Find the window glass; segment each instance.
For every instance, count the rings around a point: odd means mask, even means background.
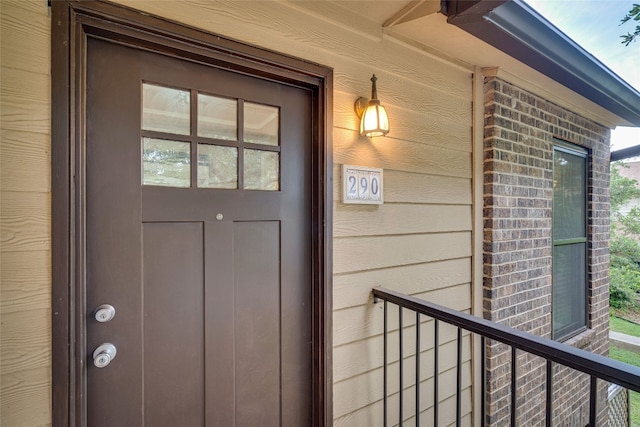
[[[226,140],[231,140],[235,141],[237,138],[237,101],[229,99],[202,94],[198,94],[198,117],[197,130],[198,136]]]
[[[143,184],[148,185],[178,187],[190,187],[190,143],[185,142],[148,138],[142,138],[143,142]]]
[[[142,129],[146,130],[183,135],[190,135],[190,95],[189,91],[176,89],[144,83],[142,97]]]
[[[198,144],[198,187],[205,188],[219,188],[236,189],[238,179],[237,164],[238,152],[237,148],[222,146]]]
[[[586,216],[586,205],[585,170],[586,166],[584,157],[573,155],[569,153],[556,150],[554,162],[554,194],[553,215],[554,239],[564,239],[585,236],[586,224],[584,220]]]
[[[586,260],[585,253],[586,247],[585,243],[556,246],[553,251],[553,316],[554,336],[560,338],[567,336],[585,326],[586,312]]]
[[[244,141],[247,142],[275,146],[279,145],[279,109],[275,107],[259,104],[244,102]]]
[[[244,188],[252,190],[268,190],[275,191],[279,190],[279,153],[274,152],[248,149],[244,149]]]

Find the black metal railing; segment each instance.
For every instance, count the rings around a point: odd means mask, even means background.
[[[389,329],[388,324],[389,311],[388,303],[395,304],[398,308],[399,356],[399,401],[397,425],[402,426],[405,419],[403,412],[404,394],[403,374],[403,348],[404,342],[403,309],[415,311],[416,319],[415,383],[415,425],[420,426],[420,375],[422,362],[420,358],[421,315],[428,316],[434,319],[434,357],[430,360],[434,363],[433,394],[433,426],[441,425],[439,421],[438,377],[439,369],[439,331],[438,322],[444,322],[457,327],[456,394],[456,409],[455,422],[457,426],[461,425],[462,409],[461,391],[462,387],[462,331],[465,330],[480,336],[481,356],[484,362],[487,339],[503,343],[511,347],[511,394],[510,421],[512,427],[516,426],[516,412],[517,374],[516,351],[519,350],[543,358],[546,362],[546,393],[545,412],[546,426],[552,426],[552,391],[553,385],[552,370],[554,362],[590,376],[589,399],[589,426],[596,426],[597,410],[597,383],[598,379],[619,385],[630,390],[640,392],[640,368],[564,344],[515,329],[397,292],[382,288],[373,288],[374,302],[383,301],[384,305],[383,401],[384,427],[388,425],[389,406],[388,397],[388,340]],[[485,404],[480,407],[482,423],[485,423]],[[482,383],[486,384],[486,370],[482,368]]]

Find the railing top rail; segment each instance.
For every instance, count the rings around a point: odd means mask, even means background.
[[[545,338],[461,312],[391,290],[383,288],[373,288],[374,297],[382,299],[450,324],[486,337],[515,347],[522,350],[577,370],[635,391],[640,392],[640,368]]]

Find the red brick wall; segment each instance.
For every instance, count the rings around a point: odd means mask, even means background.
[[[566,342],[606,356],[608,349],[609,195],[609,129],[552,103],[514,85],[492,76],[485,78],[484,183],[484,282],[483,306],[485,318],[541,336],[551,337],[552,262],[553,137],[589,149],[588,196],[588,330]],[[546,366],[540,358],[518,353],[517,416],[519,426],[544,425]],[[503,345],[493,344],[487,348],[487,424],[494,426],[507,425],[510,417],[511,387],[511,349]],[[588,378],[556,365],[554,369],[554,425],[585,426],[588,421]],[[606,422],[606,385],[602,384],[599,399],[602,421]]]

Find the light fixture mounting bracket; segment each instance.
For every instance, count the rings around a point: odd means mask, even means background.
[[[362,97],[360,97],[356,99],[354,106],[354,108],[358,118],[361,118],[367,105],[369,101],[369,99]]]

